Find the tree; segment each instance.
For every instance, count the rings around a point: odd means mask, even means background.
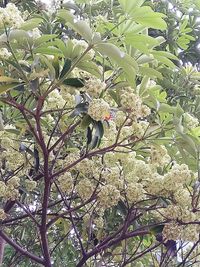
[[[29,6],[25,0],[15,4],[9,3],[0,10],[0,105],[1,109],[0,124],[1,173],[0,180],[1,207],[0,212],[0,256],[3,266],[121,266],[199,266],[199,198],[200,194],[199,185],[199,77],[198,66],[187,65],[182,58],[193,46],[197,34],[189,20],[194,14],[186,14],[183,22],[178,22],[174,12],[175,7],[186,7],[186,1],[172,1],[173,10],[166,2],[138,0],[94,0],[88,1],[78,0],[73,3],[65,3],[51,13],[40,9],[35,2],[31,0]],[[180,37],[171,41],[172,31],[181,31]]]

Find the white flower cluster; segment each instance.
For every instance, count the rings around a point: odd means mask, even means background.
[[[163,187],[163,176],[159,175],[158,173],[154,173],[152,177],[152,179],[151,179],[147,182],[146,189],[147,192],[152,195],[160,195],[162,193]]]
[[[163,167],[164,166],[170,163],[171,159],[169,155],[168,154],[167,150],[164,145],[158,146],[159,145],[155,146],[155,145],[151,147],[151,152],[150,161],[151,163],[156,165],[157,166]]]
[[[174,194],[174,200],[177,204],[181,206],[186,207],[192,203],[190,203],[191,201],[191,195],[189,191],[187,191],[189,190],[185,188],[181,188],[177,190]]]
[[[165,225],[162,233],[164,238],[168,240],[180,240],[184,241],[197,242],[199,239],[199,226],[190,224],[185,226],[179,224],[175,222],[170,222]]]
[[[91,178],[96,176],[97,173],[98,175],[98,169],[96,165],[96,162],[92,161],[94,160],[85,159],[83,160],[79,163],[77,164],[75,169],[82,175],[88,178]]]
[[[147,182],[145,181],[151,180],[154,174],[155,173],[152,165],[144,162],[143,160],[138,160],[136,159],[134,163],[132,173],[134,173],[135,176],[139,178],[139,180],[143,182],[144,185]]]
[[[24,155],[21,152],[20,154],[19,147],[18,139],[19,137],[15,134],[8,131],[9,130],[11,129],[16,130],[14,129],[16,128],[11,125],[6,125],[3,131],[0,131],[0,143],[1,147],[3,150],[0,156],[1,164],[2,165],[4,161],[4,164],[7,170],[14,170],[23,165],[25,161]]]
[[[89,104],[88,111],[88,115],[92,117],[91,118],[95,120],[95,121],[99,121],[108,119],[110,116],[110,109],[109,104],[102,99],[93,99]]]
[[[102,145],[104,146],[108,146],[112,144],[115,140],[117,134],[117,130],[116,125],[114,121],[110,120],[109,123],[110,124],[104,124],[104,135],[102,139]]]
[[[182,222],[186,223],[197,220],[198,219],[198,215],[196,213],[192,212],[190,208],[186,206],[180,206],[175,204],[171,204],[166,207],[167,208],[162,208],[157,210],[161,217],[162,219],[162,217],[166,219],[166,218],[170,220],[174,220],[174,221],[178,220]]]
[[[125,113],[123,111],[119,110],[118,110],[114,119],[115,122],[117,127],[118,127],[122,126],[125,121],[126,117]]]
[[[78,40],[74,39],[73,41],[73,45],[74,44],[76,49],[82,52],[83,52],[87,49],[88,45],[84,40]],[[91,59],[93,58],[95,54],[94,50],[89,50],[87,54],[87,56]]]
[[[200,95],[200,86],[196,84],[193,88],[193,94],[196,95]]]
[[[65,101],[65,106],[68,108],[73,108],[75,105],[75,96],[69,92],[69,90],[70,88],[63,86],[61,88],[60,94]]]
[[[93,185],[89,179],[85,178],[80,181],[76,187],[76,189],[80,197],[84,200],[86,200],[90,198],[94,190],[94,186]]]
[[[43,109],[45,110],[58,109],[62,109],[64,106],[66,102],[65,101],[60,93],[58,89],[56,89],[52,91],[48,96],[47,100],[45,101]]]
[[[8,57],[11,57],[12,54],[9,52],[7,48],[0,48],[0,59],[4,59],[3,60],[10,58]]]
[[[9,179],[7,183],[0,181],[0,197],[6,200],[14,200],[18,198],[19,194],[18,188],[20,185],[20,178],[16,176],[13,176],[13,177]]]
[[[150,179],[147,181],[146,188],[147,192],[151,194],[157,194],[166,197],[173,195],[176,202],[181,202],[182,200],[182,193],[187,198],[188,194],[184,189],[185,185],[188,185],[192,180],[192,174],[187,165],[183,164],[179,165],[180,164],[176,164],[164,175],[159,175],[156,173],[151,173]],[[183,190],[184,191],[179,191],[179,190]]]
[[[39,29],[37,28],[33,28],[35,29],[32,29],[29,33],[30,36],[35,40],[39,38],[40,36],[41,38],[41,33]]]
[[[180,164],[175,164],[171,169],[164,177],[164,187],[165,189],[173,192],[178,191],[176,190],[180,188],[185,184],[189,184],[187,183],[191,182],[192,177],[191,172],[186,164],[184,164],[178,165]],[[176,184],[177,186],[174,185]],[[175,180],[175,184],[174,182]]]
[[[25,187],[28,192],[31,191],[33,191],[37,186],[37,182],[32,180],[26,179],[24,183]]]
[[[121,104],[123,109],[130,113],[130,115],[133,120],[137,120],[138,118],[142,118],[146,117],[151,113],[149,108],[145,105],[142,104],[142,99],[137,95],[133,92],[133,89],[128,87],[123,90],[121,96]]]
[[[127,186],[126,191],[126,195],[129,202],[130,203],[135,203],[141,201],[145,199],[145,190],[143,188],[142,184],[138,183],[129,183]]]
[[[79,157],[79,153],[75,152],[71,152],[70,154],[69,152],[69,156],[68,154],[64,159],[59,161],[58,159],[58,164],[62,166],[62,167],[66,167],[73,163],[74,162],[79,159],[80,155]]]
[[[73,189],[73,180],[72,176],[70,172],[67,172],[65,173],[60,176],[59,175],[58,181],[58,185],[62,192],[63,191],[65,193],[70,194]]]
[[[169,223],[165,225],[163,230],[162,233],[164,239],[169,240],[179,240],[181,238],[181,234],[183,230],[183,227],[176,223],[176,222],[173,222]]]
[[[102,175],[102,179],[104,179],[105,183],[108,184],[112,185],[119,189],[123,189],[123,181],[120,173],[120,169],[117,167],[111,167],[113,168],[108,168],[103,171]]]
[[[97,79],[97,78],[93,76],[94,77],[90,77],[87,81],[86,79],[85,86],[85,87],[81,89],[84,90],[92,97],[96,98],[101,94],[104,89],[105,91],[106,85],[106,84],[99,79]]]
[[[94,223],[97,228],[102,229],[104,226],[104,221],[103,217],[99,217],[101,216],[98,217],[94,219]]]
[[[24,21],[19,10],[18,9],[14,4],[10,3],[8,3],[6,7],[7,8],[0,8],[0,28],[9,27],[15,28],[19,28]]]
[[[188,113],[185,113],[183,116],[185,126],[189,129],[192,129],[198,126],[199,124],[198,118],[195,117]]]
[[[103,185],[98,195],[99,204],[102,208],[106,209],[111,207],[117,205],[117,204],[121,197],[120,192],[115,186],[111,185],[105,185],[104,187]]]
[[[139,138],[142,138],[145,134],[149,126],[149,122],[145,121],[140,121],[138,122],[133,122],[131,128],[132,128],[132,132],[135,133],[133,134]]]
[[[7,215],[6,214],[2,208],[0,208],[0,220],[2,220],[6,219]]]

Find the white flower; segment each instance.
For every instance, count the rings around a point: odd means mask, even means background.
[[[19,28],[24,21],[22,17],[21,16],[20,12],[17,7],[13,4],[12,3],[8,3],[6,7],[7,8],[0,8],[0,28],[4,28],[4,24],[7,27],[15,28]]]
[[[188,129],[192,129],[198,126],[199,124],[198,118],[195,117],[188,113],[186,113],[183,115],[184,121],[184,123]]]
[[[106,84],[99,79],[98,79],[95,77],[90,77],[85,83],[85,87],[81,89],[84,90],[84,88],[86,92],[92,97],[98,97],[101,93],[106,87]]]
[[[41,33],[39,29],[38,28],[34,28],[32,31],[32,35],[31,33],[33,39],[37,39],[37,38],[41,37]]]
[[[0,220],[3,220],[7,217],[6,214],[3,209],[0,209]]]
[[[86,200],[90,198],[94,190],[94,186],[92,184],[89,179],[84,179],[80,181],[76,187],[76,189],[80,197],[84,200]]]
[[[44,110],[57,109],[62,109],[64,107],[65,103],[65,101],[60,93],[56,88],[55,90],[54,90],[49,94],[47,99],[44,104]]]
[[[170,163],[171,159],[166,148],[164,148],[166,147],[162,145],[158,146],[160,145],[155,146],[157,145],[151,147],[151,155],[150,159],[151,163],[156,165],[157,166],[163,167],[164,166]]]
[[[12,54],[6,49],[8,48],[0,48],[0,59],[9,59],[7,58],[11,57]]]
[[[98,194],[98,198],[100,206],[104,208],[104,209],[109,208],[113,206],[117,205],[117,204],[120,199],[120,192],[115,186],[111,185],[104,185],[106,186],[102,186],[101,190]]]
[[[27,191],[32,191],[36,188],[37,184],[37,182],[32,180],[26,179],[25,182],[25,187]]]
[[[59,175],[58,182],[59,187],[63,192],[67,193],[70,193],[72,191],[73,187],[73,180],[72,176],[70,172],[67,172],[65,173],[60,176]]]
[[[126,195],[129,202],[132,203],[138,202],[145,199],[145,190],[143,188],[142,184],[138,183],[131,183],[127,185],[126,191]]]
[[[93,99],[89,104],[88,111],[88,115],[90,115],[92,119],[96,120],[97,121],[104,120],[110,117],[110,109],[109,104],[102,99]]]
[[[162,232],[163,238],[169,240],[177,240],[181,238],[181,235],[183,231],[183,226],[181,226],[174,222],[170,222],[172,223],[167,223],[164,227],[164,228]]]

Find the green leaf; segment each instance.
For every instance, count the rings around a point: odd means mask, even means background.
[[[109,57],[115,61],[120,65],[118,66],[127,66],[125,67],[131,66],[136,69],[138,70],[138,66],[136,61],[131,57],[124,52],[119,49],[118,47],[113,44],[109,43],[99,43],[101,44],[97,44],[95,47],[99,52]]]
[[[132,1],[128,0],[119,0],[119,2],[123,9],[127,14],[131,12],[131,11],[137,7],[139,7],[146,1],[144,0],[130,0]]]
[[[52,64],[55,70],[55,78],[58,78],[59,77],[60,69],[60,63],[58,57],[54,57],[53,62],[52,60]]]
[[[99,137],[95,135],[92,140],[91,149],[93,149],[97,146],[98,146],[99,141]]]
[[[20,28],[21,29],[25,30],[26,31],[32,30],[33,29],[39,26],[40,24],[43,20],[42,18],[32,18],[32,19],[25,21]]]
[[[142,64],[151,63],[153,60],[154,62],[154,60],[153,56],[149,55],[151,56],[144,55],[141,55],[137,60],[137,62],[140,66]]]
[[[200,80],[200,72],[196,72],[198,71],[194,72],[190,75],[190,78],[196,80]]]
[[[69,58],[69,50],[68,52],[69,47],[66,47],[66,45],[63,41],[59,39],[56,39],[52,41],[51,40],[50,45],[57,48],[62,52],[65,57],[65,58]]]
[[[84,83],[83,79],[77,78],[67,78],[69,79],[65,79],[62,83],[65,85],[71,86],[79,88],[84,87]]]
[[[169,52],[165,51],[157,51],[153,50],[155,51],[151,51],[151,54],[154,55],[155,58],[158,56],[164,57],[175,60],[179,60],[175,55]]]
[[[41,45],[42,45],[47,42],[57,37],[57,34],[43,34],[42,36],[36,39],[34,43],[36,48],[38,46]]]
[[[177,141],[180,146],[192,156],[195,158],[197,157],[197,149],[194,141],[189,135],[185,134],[181,134],[181,137],[177,138]]]
[[[185,28],[186,28],[188,23],[188,19],[184,19],[180,26],[180,32],[183,32]]]
[[[134,34],[130,33],[125,35],[125,42],[130,45],[144,53],[149,53],[149,52],[148,48],[150,47],[159,45],[159,43],[156,39],[151,37],[147,35],[141,34]]]
[[[200,126],[197,127],[190,130],[191,134],[196,137],[200,137]]]
[[[150,228],[150,233],[154,235],[159,234],[157,233],[162,233],[164,226],[164,224],[156,226]]]
[[[172,106],[169,105],[165,103],[161,103],[158,110],[159,112],[170,113],[175,113],[176,109],[176,107]]]
[[[49,55],[53,55],[62,56],[62,52],[57,48],[52,46],[46,47],[47,46],[41,47],[41,46],[39,47],[34,49],[34,53],[37,53]]]
[[[38,172],[40,164],[39,152],[37,148],[36,147],[35,145],[34,148],[34,164],[35,172]]]
[[[150,78],[149,80],[149,76],[145,75],[143,76],[145,77],[143,77],[139,87],[139,95],[141,96],[145,94],[145,93],[148,89],[148,85]]]
[[[39,56],[39,57],[41,61],[42,62],[48,67],[51,80],[54,80],[56,76],[56,73],[54,68],[52,64],[48,59],[46,56],[40,55]]]
[[[20,29],[15,29],[11,31],[9,35],[9,41],[16,40],[20,42],[18,43],[22,43],[26,38],[26,40],[31,39],[27,31]]]
[[[141,67],[140,66],[139,71],[142,75],[145,75],[151,78],[157,78],[162,79],[162,77],[163,77],[161,73],[154,69],[149,67]]]
[[[82,61],[76,66],[79,68],[85,71],[86,71],[91,74],[99,78],[100,78],[102,74],[99,67],[94,62],[90,61]]]
[[[85,129],[89,126],[92,121],[91,117],[87,114],[83,117],[83,118],[80,125],[83,129]]]
[[[74,5],[76,4],[69,2],[65,2],[67,3],[63,3],[62,6],[63,7],[67,9],[72,9],[76,11],[76,12],[80,12],[80,10],[77,5]]]
[[[136,73],[138,70],[138,66],[137,62],[133,58],[122,51],[117,47],[114,45],[110,43],[100,43],[95,46],[96,50],[102,54],[107,56],[111,59],[115,61],[118,65],[118,66],[122,67],[125,73],[127,79],[132,86],[136,85],[135,84],[135,79]]]
[[[19,86],[21,84],[17,83],[13,83],[9,84],[0,84],[0,94],[2,94],[6,92]]]
[[[83,38],[89,42],[91,42],[93,34],[92,30],[91,29],[88,24],[84,21],[78,20],[78,18],[73,15],[73,14],[66,10],[62,10],[64,9],[60,10],[59,9],[57,16],[62,19],[75,31],[80,34]]]
[[[4,76],[0,76],[0,83],[3,82],[19,82],[15,79],[10,77]]]
[[[157,29],[164,30],[168,27],[167,26],[166,22],[161,18],[166,17],[164,14],[158,12],[154,12],[149,6],[141,6],[143,7],[138,7],[131,10],[130,14],[132,17],[136,22],[148,27],[148,28],[152,28]]]
[[[64,63],[64,65],[60,74],[60,77],[58,78],[61,78],[70,70],[71,66],[71,60],[70,59],[66,59]]]
[[[120,105],[120,97],[119,96],[114,90],[110,89],[109,88],[108,92],[113,99],[117,104],[119,107]]]
[[[155,58],[161,63],[162,63],[167,66],[174,69],[175,67],[176,69],[176,65],[169,59],[163,56],[160,56],[156,55]]]

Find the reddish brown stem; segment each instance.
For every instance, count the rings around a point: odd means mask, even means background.
[[[1,237],[0,238],[0,267],[2,265],[3,261],[4,253],[5,243],[6,243],[4,239]]]
[[[2,238],[17,251],[21,254],[27,257],[35,262],[39,263],[43,265],[44,265],[44,259],[42,259],[39,257],[27,251],[19,245],[16,243],[2,231],[0,231],[0,237]]]
[[[42,214],[40,231],[42,247],[45,263],[45,267],[50,267],[52,266],[51,261],[48,242],[47,233],[47,211],[49,202],[50,190],[51,184],[50,183],[49,166],[49,153],[46,144],[45,144],[41,126],[40,123],[40,119],[41,111],[43,104],[44,100],[43,96],[38,99],[38,104],[37,106],[35,118],[36,120],[36,124],[39,142],[38,142],[42,150],[44,161],[44,181],[45,185],[43,198],[42,207]]]
[[[137,231],[127,233],[122,235],[120,235],[116,238],[112,240],[108,241],[110,242],[105,242],[105,244],[100,243],[97,247],[92,250],[83,257],[76,266],[77,267],[82,267],[86,263],[88,259],[95,255],[96,255],[107,248],[108,248],[116,244],[117,244],[123,240],[133,237],[139,236],[143,236],[149,234],[149,231],[147,230],[139,231],[141,230],[135,230]]]

